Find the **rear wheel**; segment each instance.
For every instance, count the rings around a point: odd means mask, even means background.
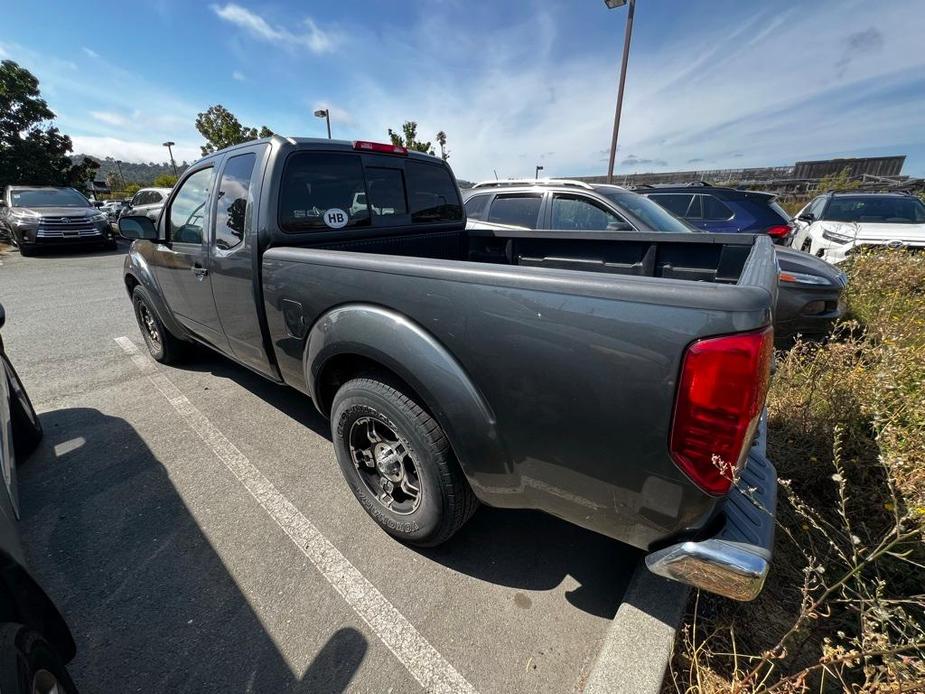
[[[341,386],[334,398],[331,416],[334,444],[339,466],[353,493],[367,512],[387,533],[404,542],[422,546],[434,546],[446,541],[472,516],[478,503],[468,484],[438,423],[415,401],[396,387],[377,376],[354,379]]]
[[[0,692],[14,694],[76,694],[77,690],[61,659],[49,643],[38,634],[19,624],[7,623],[0,625]]]
[[[171,334],[161,321],[154,310],[151,300],[146,290],[140,285],[133,290],[132,297],[136,318],[147,346],[152,358],[161,363],[168,364],[175,363],[181,356],[186,346],[185,342]]]

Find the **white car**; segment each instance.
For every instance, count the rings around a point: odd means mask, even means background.
[[[838,263],[844,260],[856,249],[867,246],[885,246],[891,248],[925,248],[925,204],[914,196],[901,193],[828,193],[816,198],[800,211],[794,220],[796,227],[791,243],[792,247],[811,253],[831,263]]]

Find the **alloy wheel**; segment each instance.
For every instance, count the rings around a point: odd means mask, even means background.
[[[419,507],[422,497],[422,490],[416,462],[410,451],[390,425],[378,417],[365,416],[353,421],[348,434],[348,444],[352,460],[363,483],[382,506],[398,515],[406,515],[414,512]]]

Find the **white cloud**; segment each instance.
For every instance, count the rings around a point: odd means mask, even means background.
[[[95,51],[87,47],[82,47],[82,51],[88,56],[95,59],[100,57],[98,53]]]
[[[130,120],[126,117],[117,113],[101,111],[91,111],[90,114],[94,119],[106,124],[119,127],[124,127],[130,124]]]
[[[99,158],[104,158],[109,156],[122,161],[137,162],[166,162],[169,158],[166,148],[161,144],[150,141],[138,141],[126,140],[114,137],[80,136],[72,136],[75,153],[86,154]],[[201,155],[198,146],[192,143],[178,143],[173,148],[174,156],[177,161],[193,161],[199,159]]]
[[[238,81],[246,81],[247,79],[246,75],[242,72],[238,70],[234,70],[232,73],[232,78]]]
[[[333,51],[340,38],[334,33],[322,30],[311,18],[304,19],[301,25],[305,30],[295,32],[280,26],[273,26],[259,15],[237,4],[229,3],[223,6],[211,5],[212,9],[219,18],[237,26],[259,40],[283,44],[294,47],[303,47],[315,54],[321,54]]]
[[[832,13],[830,5],[803,5],[779,18],[763,11],[731,32],[720,24],[713,32],[681,33],[655,50],[636,43],[630,63],[620,136],[622,172],[772,165],[852,150],[881,148],[884,154],[904,153],[903,143],[922,143],[925,121],[921,90],[925,59],[920,46],[920,6],[914,3],[888,3],[860,24],[856,12]],[[378,65],[379,74],[358,72],[346,108],[364,116],[356,129],[362,137],[381,136],[407,119],[417,120],[420,138],[431,141],[439,128],[447,131],[453,169],[466,180],[490,178],[495,167],[501,176],[531,176],[538,162],[550,176],[604,174],[611,131],[619,63],[610,50],[599,55],[582,50],[563,55],[564,37],[558,36],[556,19],[537,10],[519,24],[472,37],[458,37],[431,15],[426,31],[408,32],[400,38],[385,36],[374,48],[379,56],[401,55],[402,63],[416,65],[414,79],[399,83],[382,79],[381,75],[400,72],[395,62]],[[845,50],[856,50],[859,36],[885,36],[860,57],[844,65]],[[431,60],[437,38],[445,43],[441,61]],[[461,53],[469,56],[462,78],[455,58]],[[370,53],[355,56],[358,63],[370,60]]]

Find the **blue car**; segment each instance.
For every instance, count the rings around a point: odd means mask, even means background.
[[[643,186],[635,188],[635,192],[646,196],[695,227],[711,232],[768,234],[776,244],[785,245],[794,232],[794,228],[787,213],[776,201],[776,196],[768,193],[713,186],[705,183],[680,186]]]

